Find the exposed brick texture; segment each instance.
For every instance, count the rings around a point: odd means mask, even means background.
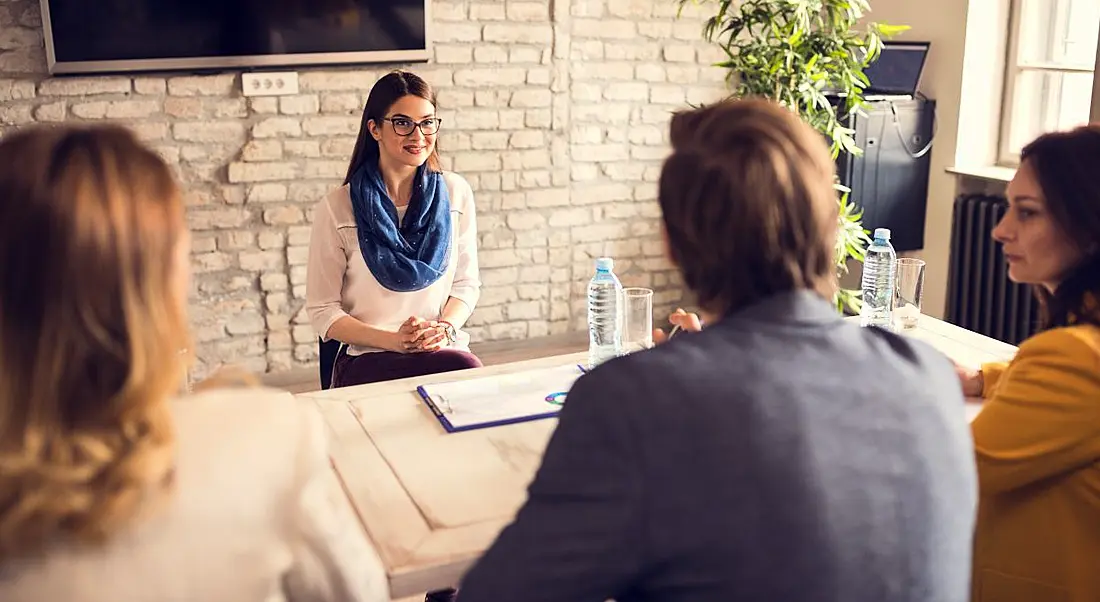
[[[392,67],[414,69],[438,88],[444,127],[439,141],[445,167],[459,172],[472,184],[478,205],[483,297],[468,326],[476,340],[532,337],[585,328],[585,286],[597,255],[610,254],[625,285],[654,287],[657,317],[665,315],[682,299],[681,282],[663,255],[655,196],[660,162],[667,153],[667,125],[671,111],[719,98],[725,90],[724,71],[710,65],[719,58],[700,38],[702,17],[690,9],[678,20],[673,0],[434,1],[434,57],[427,64],[301,69],[298,96],[243,98],[238,72],[202,76],[179,73],[94,77],[47,77],[37,0],[0,1],[0,132],[34,122],[114,120],[129,125],[173,166],[186,188],[195,273],[191,312],[197,347],[196,378],[229,361],[260,371],[282,371],[316,361],[316,341],[304,315],[305,266],[312,210],[320,197],[340,183],[357,133],[361,107],[372,84]]]

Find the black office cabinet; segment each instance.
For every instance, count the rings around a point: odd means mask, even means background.
[[[917,157],[927,146],[933,135],[935,102],[926,98],[870,101],[865,115],[855,115],[854,122],[856,144],[863,149],[863,155],[855,158],[843,153],[836,162],[841,183],[853,189],[850,198],[863,210],[862,224],[869,231],[882,227],[891,229],[893,247],[898,251],[909,251],[923,248],[931,150]]]

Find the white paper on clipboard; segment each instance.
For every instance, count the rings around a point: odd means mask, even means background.
[[[567,393],[575,382],[584,372],[577,364],[568,364],[563,366],[533,369],[512,373],[420,386],[418,391],[448,431],[453,432],[556,416],[564,401],[561,394]]]

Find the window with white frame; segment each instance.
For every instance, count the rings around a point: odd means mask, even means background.
[[[1088,122],[1093,92],[1094,69],[1097,62],[1097,44],[1100,31],[1100,0],[1012,0],[1011,24],[998,162],[1007,165],[1018,165],[1020,149],[1033,139],[1045,132],[1068,129]]]

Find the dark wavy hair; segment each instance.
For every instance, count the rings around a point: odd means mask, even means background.
[[[380,150],[377,142],[370,133],[369,125],[372,121],[379,124],[393,105],[404,96],[413,95],[427,100],[437,107],[436,93],[424,79],[413,73],[405,71],[392,71],[377,81],[369,93],[362,117],[359,134],[350,161],[344,184],[348,184],[356,171],[368,161],[378,162]],[[441,169],[437,143],[427,161],[428,168],[437,172]]]
[[[1041,286],[1033,287],[1041,308],[1041,329],[1061,327],[1073,323],[1100,324],[1100,255],[1097,251],[1100,240],[1100,162],[1100,125],[1088,125],[1067,131],[1044,134],[1025,146],[1021,152],[1021,164],[1026,163],[1033,169],[1049,210],[1057,226],[1084,255],[1081,261],[1073,267],[1053,293]]]

